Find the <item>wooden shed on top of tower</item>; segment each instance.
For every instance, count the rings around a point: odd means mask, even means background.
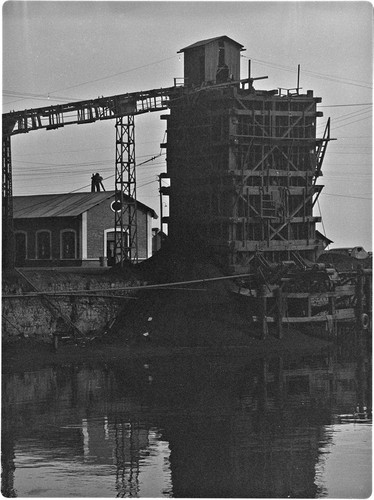
[[[241,44],[226,36],[222,36],[200,41],[181,49],[178,53],[184,53],[184,77],[186,86],[198,86],[205,84],[223,83],[229,80],[237,81],[240,80],[240,52],[245,50]]]

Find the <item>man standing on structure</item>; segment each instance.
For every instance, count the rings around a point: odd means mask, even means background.
[[[105,190],[105,189],[102,182],[103,180],[99,173],[95,173],[97,174],[92,174],[91,181],[91,192],[96,192],[94,191],[100,192],[100,186],[104,192]]]

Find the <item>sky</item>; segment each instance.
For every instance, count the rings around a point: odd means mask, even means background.
[[[243,79],[247,76],[248,58],[251,62],[252,77],[269,76],[255,83],[255,89],[296,88],[299,64],[301,93],[311,89],[322,101],[317,108],[325,115],[317,120],[317,136],[322,138],[327,119],[331,117],[331,135],[335,140],[328,145],[319,182],[325,186],[316,205],[315,215],[322,215],[323,223],[316,227],[334,242],[331,247],[361,246],[372,251],[372,25],[373,9],[371,3],[358,1],[330,2],[171,1],[167,2],[32,1],[9,1],[3,4],[3,112],[39,107],[60,103],[172,86],[174,77],[183,77],[183,54],[176,53],[182,48],[203,39],[225,35],[244,45],[241,61]],[[115,121],[109,120],[88,125],[74,125],[51,131],[41,130],[12,137],[13,195],[24,195],[89,191],[91,174],[98,171],[104,178],[105,190],[114,190],[115,154]],[[160,213],[157,175],[166,171],[164,150],[159,147],[165,139],[165,120],[160,120],[160,112],[135,116],[135,133],[137,199]],[[164,216],[169,209],[164,199]],[[155,155],[155,160],[141,164]]]

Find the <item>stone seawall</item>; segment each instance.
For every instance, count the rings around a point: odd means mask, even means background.
[[[2,304],[2,341],[9,342],[24,338],[32,338],[50,342],[54,335],[64,335],[75,331],[86,335],[103,333],[112,324],[119,313],[134,303],[134,292],[120,290],[116,290],[125,287],[137,286],[142,284],[137,278],[127,273],[114,273],[106,270],[78,271],[42,270],[22,270],[22,275],[15,272],[10,275],[3,276],[2,291],[3,295]],[[29,296],[36,291],[62,293],[81,290],[86,296],[61,295]],[[102,292],[90,292],[90,290],[102,290]]]

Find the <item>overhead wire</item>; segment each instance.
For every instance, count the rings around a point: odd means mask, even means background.
[[[35,153],[30,155],[30,153],[16,154],[12,154],[12,158],[18,157],[21,156],[40,156],[51,155],[71,153],[78,153],[86,151],[113,150],[113,148],[108,146],[109,147],[93,148],[84,148],[71,150],[49,151],[50,152]],[[137,141],[137,145],[152,144],[159,144],[159,141]],[[137,158],[141,158],[149,155],[143,155],[141,156],[137,156]]]
[[[321,222],[324,236],[326,237],[326,232],[323,219],[322,214],[322,212],[320,206],[319,199],[317,199],[317,203],[319,211],[319,213],[321,218]]]
[[[353,111],[349,113],[345,113],[345,114],[334,117],[334,121],[338,121],[347,119],[349,117],[354,117],[359,116],[366,113],[372,112],[372,110],[370,107],[367,109],[359,110],[357,111]]]
[[[74,101],[79,101],[83,99],[79,98],[65,98],[51,95],[57,92],[71,89],[86,85],[92,83],[105,80],[134,71],[158,64],[175,58],[179,56],[173,55],[173,56],[156,61],[151,62],[144,65],[139,66],[103,77],[90,80],[56,90],[50,91],[45,94],[34,94],[30,92],[20,92],[8,90],[3,91],[4,95],[15,96],[19,95],[25,97],[6,103],[7,105],[20,100],[32,99],[43,100]]]
[[[303,69],[303,73],[307,74],[315,78],[322,79],[329,81],[336,82],[371,89],[373,84],[362,80],[358,80],[346,78],[325,74]],[[255,58],[252,58],[247,56],[241,55],[241,57],[248,59],[260,65],[263,65],[275,68],[279,70],[295,73],[295,68],[288,66],[282,65],[278,63],[274,63]]]
[[[363,200],[367,200],[372,201],[372,197],[362,197],[350,195],[342,194],[327,193],[323,192],[323,195],[330,196],[340,197],[347,198],[358,199]]]
[[[334,130],[336,130],[343,127],[356,123],[372,118],[371,116],[367,116],[367,117],[362,118],[348,123],[339,125],[336,127],[334,127]]]
[[[58,171],[51,170],[51,165],[47,164],[41,164],[43,165],[38,167],[37,166],[38,170],[34,167],[33,169],[28,169],[28,172],[20,174],[24,177],[28,174],[34,177],[37,175],[45,175],[45,171],[48,170],[49,174],[53,174],[58,176],[67,174],[72,175],[85,173],[85,170],[63,171],[60,170]],[[166,155],[161,149],[159,153],[136,165],[139,167],[154,161],[158,158]],[[105,160],[97,162],[81,162],[80,166],[98,166],[102,164]],[[81,190],[91,186],[91,184],[87,184],[69,192],[74,193]],[[137,184],[139,189],[156,181],[156,179],[152,180],[142,184]],[[162,162],[157,162],[149,167],[152,168],[156,166],[165,165],[164,161]],[[107,180],[114,177],[116,174],[112,174],[102,179]],[[66,165],[72,166],[76,166],[76,163]],[[151,155],[144,155],[140,157],[147,157]],[[142,178],[143,181],[147,180],[147,178]],[[152,179],[153,176],[151,177],[148,176],[148,179]],[[28,163],[34,164],[32,161]],[[42,171],[37,171],[40,169]],[[18,175],[14,173],[16,176]]]
[[[168,58],[127,70],[114,74],[80,83],[72,86],[50,92],[45,99],[51,100],[51,93],[52,94],[61,90],[66,90],[107,79],[139,69],[175,58],[177,56],[173,56]],[[338,122],[338,126],[334,126],[334,130],[369,118],[370,116],[363,117],[358,120],[350,121],[348,123],[342,124],[345,121],[355,117],[362,116],[371,110],[361,110],[359,111],[346,114],[336,118],[333,123]],[[359,80],[347,79],[340,78],[335,76],[318,73],[312,71],[304,70],[304,72],[318,78],[324,79],[367,88],[372,88],[365,85],[361,85],[356,82],[367,83]],[[25,163],[39,165],[46,165],[49,169],[53,166],[102,166],[107,160],[101,160],[94,162],[85,162],[65,164],[57,164],[51,165],[33,162],[23,162]],[[22,93],[14,91],[4,91],[4,94],[9,96],[24,95],[26,100],[28,98],[43,99],[43,94]],[[279,65],[253,58],[252,60],[260,64],[266,65],[287,71],[295,72],[295,68]],[[343,107],[366,106],[372,106],[372,103],[347,103],[343,104],[338,104],[319,106],[322,107]],[[341,196],[366,200],[372,198],[367,198],[324,193],[329,196]],[[160,150],[160,154],[149,159],[137,165],[139,166],[152,161],[162,155]],[[56,100],[81,100],[74,98],[65,98],[57,96],[53,96],[52,98]],[[354,154],[356,153],[340,152],[334,151],[330,154]],[[157,181],[154,180],[138,186],[140,188]],[[89,186],[87,185],[70,192],[72,193]],[[106,180],[115,176],[110,175],[104,179]],[[163,142],[165,141],[166,133],[165,131]],[[101,148],[105,150],[110,148]]]
[[[90,184],[83,186],[72,191],[69,192],[72,193],[80,190],[90,186]],[[107,180],[111,178],[115,177],[115,174],[111,174],[111,175],[104,178],[103,179],[103,180]],[[147,160],[137,165],[137,167],[144,165],[144,164],[149,162],[151,160]],[[159,154],[154,156],[153,159],[155,159],[162,155],[162,153]],[[140,185],[136,188],[144,187],[144,185]]]
[[[40,170],[46,169],[50,169],[52,167],[71,167],[88,166],[92,166],[106,164],[106,166],[109,162],[113,162],[113,158],[107,159],[103,158],[105,159],[93,161],[76,162],[66,163],[51,163],[37,162],[18,160],[14,160],[14,163],[18,163],[24,165],[33,165],[38,166]],[[151,155],[142,155],[138,157],[141,158],[148,157]],[[137,165],[140,166],[144,164],[150,160],[148,160]],[[159,155],[152,158],[155,159],[160,156]]]
[[[67,90],[80,87],[88,84],[113,78],[131,72],[176,58],[179,56],[173,55],[173,56],[132,68],[106,76],[89,80],[48,92],[45,94],[38,94],[30,92],[15,91],[5,89],[2,93],[6,96],[22,96],[20,100],[30,99],[47,100],[53,99],[54,100],[71,101],[82,100],[78,98],[67,98],[59,96],[53,96],[51,95],[62,90]],[[345,78],[339,76],[320,73],[304,69],[303,72],[315,78],[325,79],[325,80],[367,88],[372,88],[371,83],[360,80]],[[295,72],[295,68],[281,64],[241,55],[242,58],[250,59],[258,64],[272,67],[281,70],[289,72]],[[330,107],[337,106],[344,106],[349,104],[343,104],[339,105],[330,105]],[[354,105],[362,105],[360,104],[351,104]],[[9,104],[16,101],[6,103]]]
[[[134,71],[157,64],[173,59],[174,59],[179,56],[174,55],[170,57],[166,58],[133,68],[126,70],[100,78],[93,79],[83,82],[70,86],[66,87],[53,91],[49,92],[49,95],[62,90],[67,90],[85,85],[96,82],[105,80]]]
[[[346,118],[334,119],[333,126],[331,127],[333,131],[339,128],[368,119],[372,117],[372,116],[371,112],[368,116],[363,117],[358,120],[351,121],[347,121],[349,122],[341,124],[348,119],[349,120],[356,117],[361,116],[364,114],[368,113],[368,111],[364,111],[356,114]],[[327,121],[322,123],[318,124],[317,129],[324,129],[327,123]],[[337,121],[338,122],[338,126],[336,126]]]
[[[349,113],[345,113],[345,114],[334,117],[334,124],[337,122],[345,121],[345,120],[357,117],[367,113],[372,113],[371,109],[365,109],[363,110],[353,111]],[[327,120],[323,122],[318,124],[317,128],[320,128],[325,126],[327,122]]]
[[[320,108],[324,108],[329,107],[327,108],[334,107],[345,107],[364,106],[368,106],[368,105],[372,106],[374,104],[372,103],[352,103],[350,104],[339,104],[325,105],[321,105],[317,106]]]
[[[83,99],[80,99],[71,97],[53,96],[52,99],[49,95],[45,96],[45,94],[36,94],[25,92],[20,92],[5,90],[3,90],[3,97],[19,97],[21,98],[4,103],[4,105],[7,105],[24,100],[49,100],[66,102],[75,101],[79,101]]]

